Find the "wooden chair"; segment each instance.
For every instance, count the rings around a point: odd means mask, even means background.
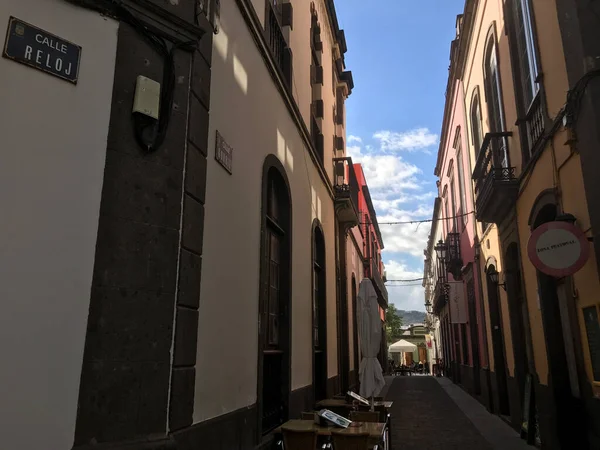
[[[283,437],[283,441],[285,450],[313,450],[317,449],[318,433],[317,429],[303,430],[299,430],[282,427],[281,429]]]
[[[315,412],[302,412],[301,415],[301,419],[304,420],[314,420],[315,418]]]
[[[379,422],[380,413],[376,411],[351,411],[349,418],[351,421],[362,422],[375,422],[375,423]]]
[[[351,434],[346,434],[339,431],[333,430],[332,435],[333,448],[336,450],[369,450],[369,433]]]

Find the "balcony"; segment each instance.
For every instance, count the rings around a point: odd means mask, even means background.
[[[368,276],[371,280],[376,291],[378,295],[378,303],[382,308],[387,309],[388,305],[388,293],[378,266],[378,262],[374,258],[370,258],[367,273]]]
[[[336,215],[340,223],[345,225],[349,229],[359,224],[359,215],[358,202],[359,188],[351,158],[347,157],[341,158],[334,158],[334,179],[335,207]]]
[[[515,174],[515,168],[509,166],[508,149],[508,137],[513,134],[510,132],[486,133],[479,152],[472,177],[475,183],[476,211],[476,217],[479,221],[498,224],[504,219],[516,200],[518,194],[519,184]]]
[[[446,255],[445,265],[447,272],[452,274],[455,280],[461,279],[463,262],[462,260],[460,248],[460,233],[454,233],[448,233],[446,240]]]
[[[434,290],[432,310],[433,314],[438,316],[446,303],[447,297],[446,281],[442,278],[437,278]]]

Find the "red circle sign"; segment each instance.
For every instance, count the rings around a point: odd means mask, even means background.
[[[528,256],[535,267],[543,273],[556,277],[562,277],[574,274],[584,266],[589,256],[589,242],[583,232],[573,224],[561,221],[556,221],[543,224],[534,230],[530,236],[527,247]]]

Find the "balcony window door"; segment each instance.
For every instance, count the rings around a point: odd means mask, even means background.
[[[327,359],[326,352],[327,348],[326,335],[326,287],[325,264],[325,245],[323,232],[317,220],[313,228],[313,353],[313,377],[315,401],[323,400],[326,396],[327,378]]]
[[[513,67],[517,81],[516,86],[516,94],[519,112],[519,121],[524,160],[527,161],[531,158],[534,147],[543,135],[545,122],[541,99],[537,57],[535,47],[531,0],[512,0],[512,23],[510,36],[511,52],[514,62]]]
[[[479,93],[477,88],[473,95],[471,106],[470,116],[472,133],[472,142],[475,150],[475,154],[478,155],[481,149],[483,137],[482,119],[481,114],[480,98]]]
[[[485,75],[484,79],[486,99],[488,110],[488,114],[489,128],[491,133],[505,131],[504,116],[503,106],[501,92],[501,88],[496,46],[492,37],[488,44],[485,60]],[[508,154],[505,139],[493,139],[491,143],[493,153],[494,167],[508,168]]]
[[[521,75],[523,102],[528,110],[539,90],[537,60],[534,43],[534,38],[531,13],[530,0],[514,0],[515,28],[518,52],[518,59]]]
[[[458,221],[456,216],[457,208],[456,196],[455,191],[455,185],[454,170],[452,166],[449,175],[450,192],[451,202],[451,214],[452,218],[451,220],[452,228],[449,232],[457,232],[457,225]]]
[[[456,163],[458,175],[458,182],[460,201],[461,202],[459,210],[460,214],[464,216],[459,219],[460,223],[465,224],[467,219],[466,213],[468,212],[467,208],[466,191],[467,187],[465,183],[462,152],[462,146],[460,140],[459,140],[457,148],[457,152]]]
[[[263,215],[261,271],[261,290],[259,308],[259,380],[258,378],[260,424],[262,436],[287,420],[288,401],[290,385],[290,349],[291,345],[290,326],[290,262],[291,246],[289,189],[280,162],[266,159],[263,178]]]

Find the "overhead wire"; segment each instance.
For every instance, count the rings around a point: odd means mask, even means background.
[[[448,220],[456,218],[460,218],[474,213],[474,210],[469,212],[465,213],[459,215],[441,218],[433,219],[414,220],[408,221],[402,221],[378,222],[379,225],[391,225],[414,224],[429,223],[434,222]],[[360,222],[363,225],[368,223],[366,222]]]

